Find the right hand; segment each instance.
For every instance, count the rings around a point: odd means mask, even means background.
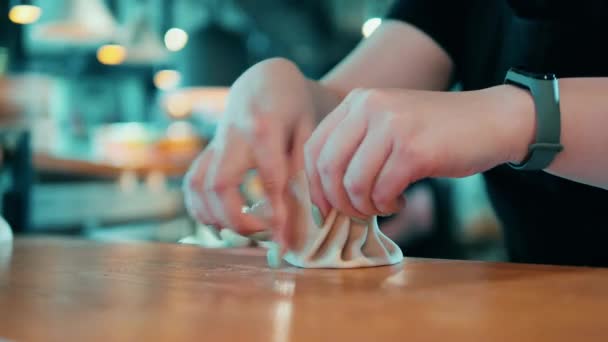
[[[317,115],[309,82],[293,63],[283,59],[270,59],[253,66],[238,79],[231,88],[225,113],[219,124],[214,138],[193,164],[185,178],[184,189],[187,207],[191,215],[201,223],[233,228],[242,234],[250,234],[271,227],[276,241],[285,246],[289,244],[289,232],[285,227],[288,213],[285,198],[288,179],[303,167],[303,147],[317,122]],[[249,169],[256,169],[263,184],[265,195],[272,205],[272,214],[269,222],[241,212],[245,203],[239,189]]]

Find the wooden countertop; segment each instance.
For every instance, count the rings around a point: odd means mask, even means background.
[[[16,341],[157,341],[318,341],[568,341],[608,341],[608,269],[563,267],[435,260],[407,259],[401,265],[368,269],[336,270],[268,269],[263,252],[258,250],[225,250],[207,251],[194,246],[161,244],[108,244],[71,240],[30,238],[16,240],[13,245],[0,244],[0,338]]]

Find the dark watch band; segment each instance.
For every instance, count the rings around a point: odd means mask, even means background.
[[[508,163],[510,166],[519,170],[542,170],[549,166],[559,152],[564,149],[560,142],[561,124],[561,118],[559,103],[559,90],[557,78],[552,74],[536,74],[528,73],[519,69],[513,68],[508,71],[505,80],[505,84],[510,84],[529,90],[534,100],[536,116],[536,127],[535,142],[530,145],[528,154],[525,159],[519,164]]]

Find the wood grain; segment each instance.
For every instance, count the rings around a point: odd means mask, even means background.
[[[350,270],[305,270],[286,267],[276,270],[267,268],[262,250],[232,250],[208,251],[193,246],[161,244],[107,244],[72,240],[30,238],[16,240],[13,246],[0,243],[0,338],[18,341],[312,341],[320,340],[341,341],[608,341],[608,269],[454,261],[410,259],[398,266]]]

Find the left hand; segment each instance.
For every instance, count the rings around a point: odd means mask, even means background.
[[[346,214],[359,217],[388,214],[398,211],[403,205],[402,193],[412,182],[429,177],[463,177],[480,172],[509,161],[518,162],[526,156],[529,143],[533,140],[535,120],[533,100],[528,93],[512,86],[502,85],[482,90],[462,92],[437,92],[389,89],[356,90],[350,93],[340,105],[322,121],[305,146],[306,171],[309,179],[312,200],[326,216],[331,206]]]

